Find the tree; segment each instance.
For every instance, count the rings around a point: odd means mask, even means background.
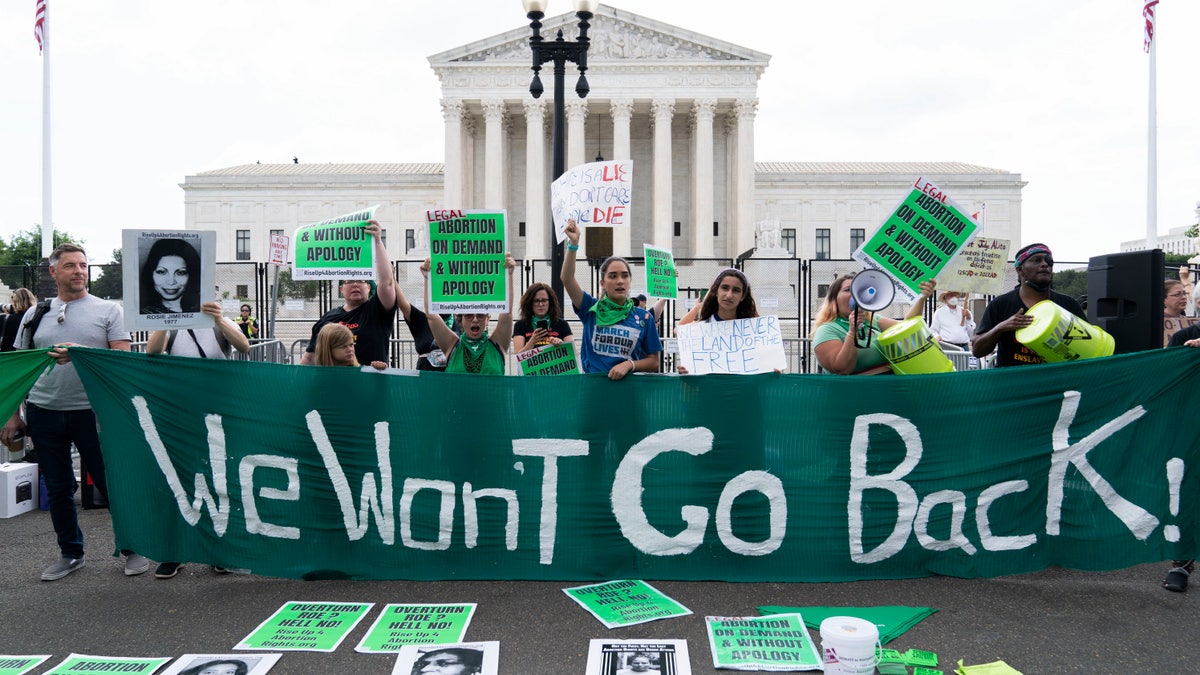
[[[89,291],[92,294],[105,299],[123,299],[122,253],[122,249],[118,248],[112,251],[113,263],[97,267],[101,270],[99,277],[91,281]]]
[[[281,303],[284,298],[315,300],[318,294],[320,285],[320,281],[293,281],[291,267],[280,269],[278,279],[278,296]]]
[[[1185,232],[1185,236],[1193,238],[1200,237],[1200,223],[1197,223],[1190,226]]]
[[[35,226],[27,230],[19,232],[11,237],[7,242],[0,241],[0,281],[11,287],[19,287],[26,284],[24,268],[37,266],[41,259],[41,227]],[[83,240],[68,233],[55,230],[53,237],[55,246],[64,243],[74,243],[82,246]]]
[[[1059,292],[1076,299],[1087,294],[1087,269],[1072,269],[1070,270],[1065,270],[1055,273],[1053,279],[1054,289]]]

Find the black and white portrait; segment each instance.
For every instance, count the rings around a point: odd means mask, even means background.
[[[258,654],[252,655],[230,654],[183,654],[161,675],[263,675],[269,671],[281,657],[281,654]]]
[[[131,329],[182,328],[212,325],[212,319],[200,311],[202,302],[214,296],[215,257],[214,252],[215,233],[192,231],[147,231],[125,230],[123,234],[123,278],[126,325]]]

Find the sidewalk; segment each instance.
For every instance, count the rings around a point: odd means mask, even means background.
[[[187,565],[174,580],[155,580],[152,571],[137,577],[123,577],[121,559],[108,557],[113,547],[108,511],[80,511],[88,551],[86,567],[57,582],[40,582],[40,573],[58,554],[48,513],[37,511],[0,522],[0,559],[6,562],[0,580],[0,653],[54,655],[34,673],[44,672],[72,652],[122,656],[175,656],[190,652],[226,652],[286,600],[376,602],[377,606],[334,653],[286,652],[271,675],[327,673],[391,673],[395,656],[359,654],[353,649],[382,605],[389,602],[478,602],[468,640],[500,640],[500,670],[504,675],[583,674],[589,638],[686,638],[695,675],[730,674],[713,669],[701,618],[707,615],[754,615],[756,606],[910,605],[935,607],[939,611],[888,645],[901,650],[913,647],[938,653],[944,674],[961,658],[969,665],[1001,660],[1025,674],[1194,673],[1200,660],[1200,645],[1194,637],[1200,622],[1200,578],[1189,594],[1168,593],[1159,587],[1167,565],[1153,564],[1113,572],[1091,573],[1054,569],[1022,576],[968,580],[943,577],[831,584],[648,581],[695,612],[693,616],[608,631],[560,591],[579,582],[305,582],[233,574],[217,576],[206,565]]]

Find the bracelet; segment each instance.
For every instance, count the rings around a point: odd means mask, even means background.
[[[575,251],[579,250],[579,245],[575,244],[568,244],[567,249],[571,251]]]
[[[628,362],[630,362],[632,366],[632,370],[629,372],[635,372],[637,369],[637,363],[631,358],[627,358]]]

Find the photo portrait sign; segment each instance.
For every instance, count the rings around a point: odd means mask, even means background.
[[[630,226],[633,160],[614,160],[579,165],[568,170],[551,184],[551,207],[557,242],[561,243],[565,237],[565,228],[568,220],[573,218],[580,229],[591,226],[626,227]]]
[[[432,645],[404,645],[399,652],[391,675],[410,675],[431,672],[445,673],[456,672],[470,673],[474,675],[499,675],[499,641],[487,641],[483,642],[459,643]]]
[[[695,375],[716,373],[737,374],[755,374],[787,369],[787,362],[777,316],[761,316],[755,318],[708,322],[697,322],[678,326],[676,332],[679,354],[679,364]]]
[[[188,230],[122,230],[122,265],[121,269],[125,327],[130,330],[176,329],[215,326],[213,318],[201,312],[201,303],[215,298],[215,262],[216,232]]]
[[[587,664],[584,672],[588,675],[625,675],[632,673],[683,675],[692,675],[686,639],[666,639],[662,640],[644,639],[621,640],[604,638],[590,640]]]
[[[444,209],[426,211],[429,230],[430,254],[430,313],[505,312],[509,310],[507,289],[508,275],[504,267],[507,245],[506,212],[481,210],[471,211]]]
[[[647,292],[649,296],[659,298],[676,299],[678,294],[677,289],[676,270],[673,256],[670,250],[653,246],[648,244],[644,244],[644,253],[646,264]]]
[[[237,668],[237,672],[243,672],[247,675],[265,675],[281,658],[283,654],[275,653],[249,655],[245,654],[183,654],[166,670],[159,675],[185,675],[189,673],[222,672],[228,672],[227,668],[231,666]]]
[[[974,293],[997,295],[1006,291],[1005,282],[1010,244],[1010,240],[979,237],[974,237],[961,248],[959,255],[943,270],[938,279],[939,291],[952,290]]]
[[[882,225],[851,257],[867,267],[882,270],[895,280],[897,299],[911,303],[919,297],[919,282],[934,279],[947,266],[978,228],[977,223],[940,188],[921,176],[915,180],[911,191]]]
[[[369,208],[342,215],[299,228],[295,234],[295,254],[292,279],[299,280],[330,279],[356,279],[369,280],[374,278],[373,238],[364,231],[369,221],[375,218],[375,212],[380,206],[376,205]]]

